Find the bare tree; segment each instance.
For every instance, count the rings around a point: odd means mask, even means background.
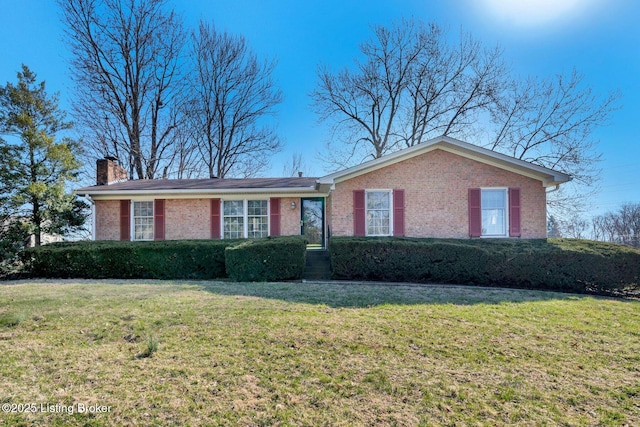
[[[489,148],[544,167],[564,171],[572,176],[574,187],[568,191],[566,185],[563,190],[550,198],[550,207],[557,208],[578,207],[594,193],[588,190],[599,178],[600,170],[597,166],[601,156],[597,148],[597,142],[592,137],[593,131],[599,126],[607,124],[610,114],[616,109],[617,93],[611,93],[604,100],[594,95],[591,89],[584,84],[583,78],[574,70],[570,76],[559,75],[554,79],[542,80],[530,78],[524,81],[512,81],[505,92],[501,94],[500,100],[496,108],[491,109],[494,127]]]
[[[288,177],[293,177],[300,176],[301,173],[304,176],[308,175],[308,171],[307,166],[303,158],[301,153],[293,153],[291,157],[290,162],[285,164],[283,167],[283,176]]]
[[[177,129],[174,138],[174,144],[171,151],[172,155],[168,163],[163,172],[163,178],[174,177],[178,179],[185,179],[198,178],[202,177],[204,172],[202,167],[196,142],[192,137],[192,130],[187,126],[189,125],[186,114],[184,112],[179,115],[182,119],[182,126]]]
[[[607,124],[611,114],[617,107],[618,93],[612,93],[603,98],[595,95],[577,72],[552,79],[514,79],[503,64],[501,48],[486,49],[469,35],[462,33],[457,46],[448,42],[444,31],[435,24],[426,25],[410,20],[403,20],[388,28],[377,26],[373,28],[374,37],[360,47],[365,61],[357,62],[355,68],[333,73],[325,67],[319,68],[317,88],[311,93],[313,105],[321,120],[330,122],[333,132],[325,160],[332,166],[345,167],[404,147],[413,146],[431,138],[442,135],[458,137],[535,164],[565,172],[574,178],[573,184],[549,195],[550,206],[561,218],[576,216],[593,191],[588,188],[597,181],[600,171],[597,164],[600,158],[593,132],[599,126]]]
[[[312,94],[313,105],[321,120],[335,119],[333,125],[334,131],[342,137],[348,148],[346,152],[330,147],[327,151],[333,154],[329,162],[341,167],[347,166],[355,158],[356,162],[364,161],[368,156],[377,158],[396,148],[399,142],[396,118],[401,110],[412,70],[423,47],[422,39],[419,35],[420,30],[413,21],[404,21],[390,29],[380,26],[374,27],[374,38],[364,43],[360,49],[365,57],[365,62],[356,62],[356,71],[345,69],[336,74],[332,73],[327,67],[320,67],[318,71],[319,85]]]
[[[640,203],[627,203],[622,205],[617,212],[611,212],[594,218],[592,222],[594,238],[600,240],[623,244],[635,247],[640,248]]]
[[[458,46],[449,45],[445,41],[446,34],[438,26],[431,24],[428,31],[420,34],[426,41],[425,47],[421,51],[408,85],[408,99],[401,128],[402,138],[405,146],[410,147],[437,136],[441,135],[465,138],[476,134],[478,119],[493,108],[503,88],[507,73],[501,57],[503,51],[498,47],[487,49],[469,34],[461,33]]]
[[[615,242],[617,234],[615,230],[615,214],[611,213],[606,214],[597,216],[592,219],[592,236],[594,240],[602,241]]]
[[[500,49],[486,50],[468,34],[463,34],[457,47],[446,42],[446,33],[436,24],[425,25],[413,20],[403,20],[390,27],[374,26],[374,36],[359,48],[365,58],[365,62],[356,62],[355,70],[345,69],[334,75],[326,66],[318,69],[319,83],[311,95],[315,110],[323,121],[332,121],[333,132],[346,146],[346,150],[331,148],[329,162],[342,167],[364,160],[368,157],[376,158],[405,146],[412,146],[438,135],[458,135],[468,133],[480,114],[488,109],[500,91],[505,73]]]
[[[270,154],[277,152],[282,146],[274,130],[265,123],[267,118],[275,114],[274,108],[282,101],[282,93],[276,87],[272,76],[276,61],[260,62],[243,37],[217,31],[213,25],[201,22],[197,33],[192,34],[192,54],[195,67],[190,100],[186,107],[191,134],[199,153],[199,158],[210,177],[255,176],[268,164]]]
[[[560,226],[562,230],[562,236],[575,239],[583,239],[587,238],[588,233],[589,225],[588,221],[583,218],[579,216],[571,216],[560,222]]]
[[[75,117],[79,126],[83,127],[87,135],[87,152],[94,156],[115,155],[127,166],[132,177],[151,179],[157,176],[159,171],[166,176],[175,166],[170,162],[176,159],[176,130],[180,124],[178,115],[182,81],[180,56],[185,40],[181,21],[174,11],[167,9],[166,0],[58,0],[66,27],[66,36],[72,53],[71,74],[76,84]]]

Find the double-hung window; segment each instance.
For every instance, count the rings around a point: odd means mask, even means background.
[[[366,193],[366,230],[368,236],[390,236],[392,231],[391,226],[391,190],[368,190]]]
[[[134,240],[154,240],[154,201],[133,201],[133,214]]]
[[[268,204],[267,200],[249,200],[247,201],[248,237],[251,238],[259,238],[268,236]]]
[[[268,236],[268,200],[225,200],[223,203],[223,239],[248,238],[256,238]]]
[[[244,234],[244,200],[225,200],[223,206],[224,239],[232,239],[245,237]]]
[[[507,189],[482,189],[481,194],[482,226],[482,236],[493,237],[503,237],[507,235]]]

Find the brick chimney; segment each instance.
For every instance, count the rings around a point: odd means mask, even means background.
[[[120,166],[117,158],[109,156],[107,156],[103,159],[98,159],[96,162],[97,177],[96,181],[96,185],[109,185],[117,182],[126,181],[127,179],[127,173],[125,169]]]

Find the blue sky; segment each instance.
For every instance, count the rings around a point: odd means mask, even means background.
[[[456,36],[460,29],[467,31],[488,46],[499,44],[504,48],[504,57],[517,75],[547,77],[577,69],[596,93],[604,96],[614,90],[620,90],[622,109],[614,113],[610,124],[598,130],[595,135],[604,159],[600,166],[603,172],[591,214],[597,214],[616,209],[623,202],[640,202],[640,28],[636,25],[640,17],[640,2],[633,0],[370,0],[366,2],[354,0],[267,0],[253,1],[173,0],[176,10],[182,13],[188,26],[194,27],[199,19],[213,20],[218,28],[244,35],[259,56],[278,59],[276,78],[285,95],[285,102],[279,107],[278,130],[285,143],[285,150],[274,158],[270,175],[277,176],[294,153],[302,153],[309,175],[323,175],[325,170],[315,156],[322,151],[329,134],[326,126],[319,124],[310,108],[309,92],[316,86],[316,66],[321,63],[336,69],[351,65],[358,54],[358,45],[371,35],[370,24],[388,24],[403,17],[412,17],[437,23],[449,29],[449,34]],[[14,82],[21,64],[25,63],[45,81],[50,92],[60,92],[61,106],[69,111],[71,82],[67,70],[68,51],[62,41],[62,27],[54,0],[0,0],[0,83]]]

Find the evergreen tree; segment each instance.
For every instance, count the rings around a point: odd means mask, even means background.
[[[548,217],[547,226],[547,237],[551,238],[555,238],[562,237],[562,234],[560,229],[560,225],[556,219],[555,216],[551,215]]]
[[[59,109],[57,95],[49,96],[46,91],[45,82],[37,82],[35,73],[23,64],[22,71],[17,73],[17,85],[9,83],[0,87],[0,191],[0,210],[3,216],[1,228],[7,231],[16,229],[14,222],[18,221],[34,235],[36,247],[40,245],[42,233],[60,234],[82,226],[85,219],[83,212],[86,205],[66,190],[66,182],[77,180],[80,164],[75,156],[81,151],[78,142],[67,138],[57,138],[58,133],[71,129],[72,125],[66,118],[65,112]]]

